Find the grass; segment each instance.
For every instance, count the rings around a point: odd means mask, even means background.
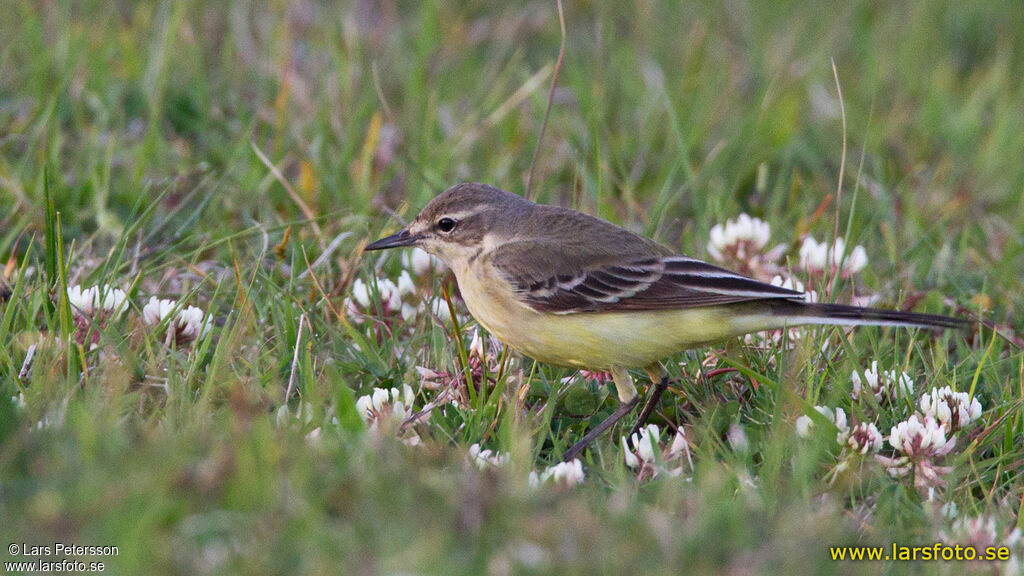
[[[99,558],[112,573],[679,573],[917,573],[1013,570],[1016,563],[832,562],[828,546],[998,545],[1021,523],[1024,434],[1021,324],[1024,217],[1024,110],[1022,12],[1012,1],[957,3],[572,3],[566,6],[566,55],[534,181],[536,197],[607,218],[702,258],[712,226],[745,212],[767,221],[797,279],[801,238],[840,235],[868,251],[867,269],[834,285],[832,300],[876,294],[880,306],[984,317],[968,334],[940,336],[882,329],[805,331],[795,340],[753,346],[738,342],[680,354],[666,363],[679,382],[655,415],[666,449],[675,425],[685,429],[694,466],[680,458],[635,470],[625,465],[617,427],[583,454],[584,483],[531,488],[529,480],[617,405],[607,386],[556,368],[486,346],[484,358],[470,349],[475,327],[446,274],[419,274],[407,303],[455,310],[455,322],[421,311],[409,322],[381,303],[381,291],[406,268],[398,254],[360,256],[363,242],[390,231],[449,184],[474,179],[522,193],[543,116],[560,34],[554,4],[269,2],[257,9],[238,2],[11,2],[0,19],[0,294],[0,419],[0,531],[6,543],[117,545],[119,556]],[[814,405],[837,407],[888,435],[929,389],[947,385],[980,399],[980,422],[962,431],[932,492],[886,471],[872,456],[848,459]],[[372,429],[360,418],[359,397],[406,384],[414,391],[413,410],[454,395],[402,433],[384,416]],[[168,320],[155,328],[142,319],[150,295],[198,307],[213,317],[213,327],[197,340],[167,345]],[[916,392],[887,402],[851,397],[851,376],[874,362],[912,377]],[[63,294],[73,284],[125,289],[130,305],[122,317],[81,319]],[[475,373],[474,386],[424,387],[417,365],[455,377]],[[511,455],[507,464],[479,470],[466,459],[472,444]],[[350,313],[356,279],[369,286],[364,315]],[[847,148],[842,197],[836,198],[844,136],[840,104],[845,111]],[[815,422],[809,439],[794,432],[803,414]]]

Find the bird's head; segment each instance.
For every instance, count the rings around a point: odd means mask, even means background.
[[[517,195],[484,184],[466,183],[454,186],[431,200],[405,228],[389,236],[380,239],[366,246],[365,250],[378,250],[398,247],[417,246],[437,256],[450,266],[462,259],[467,259],[481,248],[514,235],[517,221],[529,213],[533,203]]]

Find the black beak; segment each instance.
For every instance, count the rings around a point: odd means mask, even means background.
[[[378,240],[366,246],[364,250],[368,251],[411,246],[415,244],[420,239],[420,235],[413,235],[404,229],[396,233]]]

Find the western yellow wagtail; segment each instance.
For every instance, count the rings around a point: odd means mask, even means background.
[[[455,274],[464,301],[474,318],[501,341],[534,359],[551,364],[611,373],[621,405],[610,416],[590,431],[564,454],[566,461],[575,457],[587,444],[636,407],[639,398],[628,369],[643,368],[655,385],[633,431],[642,426],[667,386],[670,378],[659,361],[678,352],[742,334],[805,324],[902,326],[955,329],[967,323],[950,317],[830,304],[806,303],[803,293],[768,284],[683,255],[606,221],[562,207],[536,204],[510,192],[471,182],[455,186],[431,200],[405,229],[365,246],[367,251],[415,245],[439,257]]]

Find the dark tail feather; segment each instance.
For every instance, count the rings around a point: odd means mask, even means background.
[[[969,325],[969,321],[959,318],[937,315],[916,313],[833,304],[790,302],[778,302],[779,306],[772,305],[773,314],[793,317],[794,323],[807,324],[842,325],[863,325],[896,326],[947,329],[966,329]]]

